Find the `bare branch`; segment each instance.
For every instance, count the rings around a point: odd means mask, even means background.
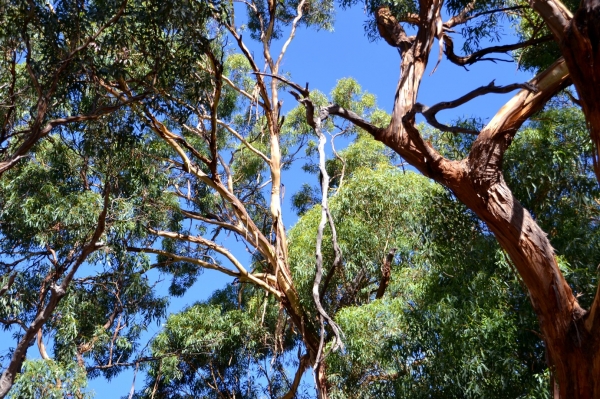
[[[514,11],[527,8],[524,6],[515,6],[488,10],[478,13],[471,15],[467,14],[472,11],[475,1],[471,2],[460,14],[453,17],[443,24],[445,29],[450,29],[458,25],[464,24],[470,20],[477,18],[481,16],[501,12],[507,12]]]
[[[274,71],[278,71],[280,65],[285,53],[286,53],[287,49],[294,37],[296,32],[297,26],[303,15],[303,10],[305,3],[306,5],[306,0],[302,0],[298,3],[297,10],[297,16],[293,19],[291,28],[289,36],[283,46],[275,65]]]
[[[442,25],[446,28],[451,28],[456,25],[464,23],[469,19],[468,15],[474,8],[476,4],[477,0],[473,0],[467,4],[459,14],[452,17],[445,23]]]
[[[242,36],[238,34],[233,26],[226,25],[227,28],[237,42],[239,47],[246,58],[248,60],[253,71],[256,73],[260,72],[261,70],[257,65],[250,51],[242,40]],[[265,108],[270,109],[271,105],[270,99],[267,93],[266,87],[263,79],[259,75],[257,78],[257,84],[263,100]]]
[[[127,247],[127,250],[131,252],[144,253],[149,253],[166,257],[172,262],[183,262],[195,264],[204,268],[218,271],[229,276],[237,278],[241,277],[239,273],[221,266],[215,263],[207,262],[201,260],[196,258],[188,257],[179,255],[166,251],[153,248]]]
[[[239,273],[231,272],[225,274],[234,275],[242,280],[250,282],[267,290],[278,297],[282,296],[277,290],[252,275],[230,251],[214,242],[199,236],[192,236],[171,232],[163,231],[159,231],[149,228],[148,230],[157,236],[195,243],[211,249],[219,253],[224,256],[235,266]],[[200,260],[196,260],[191,263],[202,264],[210,264]],[[210,267],[220,271],[229,270],[219,266],[219,270],[212,266]],[[171,258],[177,255],[171,254]],[[185,258],[189,260],[193,258]]]
[[[319,138],[318,150],[319,152],[319,167],[321,174],[321,188],[322,192],[321,207],[321,219],[318,226],[316,242],[316,268],[315,277],[312,290],[313,300],[321,318],[321,337],[320,344],[315,361],[315,368],[318,368],[322,360],[322,353],[324,340],[323,319],[327,321],[335,336],[331,351],[345,348],[341,338],[342,332],[338,325],[335,323],[322,307],[319,290],[322,277],[323,269],[322,240],[325,226],[328,221],[332,232],[332,241],[335,253],[335,259],[332,267],[335,268],[341,263],[341,251],[337,243],[335,226],[332,219],[328,206],[329,184],[329,176],[326,169],[326,162],[325,145],[327,140],[325,135],[322,130],[322,121],[328,116],[324,110],[319,116],[315,116],[312,124],[315,131]],[[310,99],[305,99],[304,104],[310,102]],[[311,108],[315,107],[311,103]]]
[[[452,40],[448,35],[444,35],[443,38],[445,45],[445,53],[448,59],[453,63],[461,66],[474,64],[479,61],[509,61],[495,58],[484,58],[486,55],[494,53],[504,53],[526,47],[531,46],[550,41],[553,39],[550,35],[535,39],[531,39],[526,41],[508,45],[494,46],[483,49],[466,56],[459,56],[454,53],[454,45]]]
[[[446,102],[442,102],[430,107],[428,107],[419,103],[415,104],[415,111],[421,113],[425,118],[429,124],[442,131],[454,133],[464,133],[478,135],[480,131],[454,126],[448,126],[441,123],[436,119],[436,114],[442,110],[447,109],[455,108],[479,96],[492,93],[506,93],[520,88],[521,89],[537,92],[537,88],[528,83],[518,84],[520,83],[503,86],[495,86],[494,81],[489,84],[478,88],[455,100]]]
[[[226,83],[233,89],[242,95],[247,98],[252,102],[256,102],[259,105],[264,108],[264,103],[259,100],[255,97],[251,95],[251,94],[240,88],[232,81],[227,77],[228,76],[223,75],[222,78],[225,83]]]
[[[367,121],[352,111],[345,109],[339,105],[333,104],[326,107],[328,114],[337,116],[341,117],[346,120],[363,129],[376,137],[380,133],[385,129],[383,129],[378,127]]]

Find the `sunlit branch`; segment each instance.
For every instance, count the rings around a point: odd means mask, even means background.
[[[332,242],[335,253],[335,258],[332,268],[337,268],[341,262],[341,251],[338,245],[335,226],[328,206],[329,186],[329,177],[326,167],[326,162],[325,145],[327,140],[322,130],[322,121],[328,116],[324,108],[319,115],[314,115],[313,120],[308,122],[313,128],[319,139],[318,149],[319,155],[319,168],[321,175],[321,189],[322,193],[321,204],[321,219],[318,226],[316,241],[316,270],[312,290],[313,300],[321,318],[321,336],[319,348],[315,360],[315,368],[319,367],[323,357],[324,329],[323,320],[327,321],[334,334],[335,338],[331,350],[334,351],[339,348],[343,349],[344,347],[341,337],[342,332],[338,325],[334,322],[321,305],[321,296],[319,290],[323,272],[322,242],[325,225],[329,222],[332,233]],[[307,98],[300,100],[305,107],[314,109],[314,104]]]
[[[255,147],[249,142],[240,134],[227,123],[221,120],[217,119],[216,123],[224,128],[244,144],[247,148],[258,156],[269,165],[271,164],[270,159],[263,153]],[[189,130],[194,130],[191,127],[184,125],[185,128]],[[203,116],[202,119],[211,119],[207,116]]]
[[[243,41],[241,36],[236,32],[235,27],[229,26],[231,25],[226,25],[227,28],[237,42],[239,47],[246,58],[249,62],[253,71],[256,72],[260,72],[261,70],[256,64],[252,55],[249,49],[248,49]],[[270,109],[271,107],[270,99],[267,93],[265,84],[263,79],[259,75],[257,78],[257,84],[261,93],[262,98],[264,103],[263,107]]]
[[[289,36],[283,46],[275,65],[274,71],[278,71],[280,65],[285,53],[286,53],[287,49],[294,37],[296,32],[297,26],[303,15],[303,8],[306,3],[306,0],[302,0],[298,3],[297,10],[297,16],[293,19]]]
[[[203,261],[199,259],[195,258],[178,255],[170,252],[153,248],[127,247],[127,250],[131,252],[148,253],[163,256],[167,258],[172,262],[180,262],[191,263],[202,267],[208,269],[215,270],[230,276],[237,278],[241,277],[239,273],[221,266],[217,264]]]
[[[247,98],[252,102],[255,102],[260,106],[264,108],[264,103],[254,96],[244,90],[240,88],[232,81],[227,77],[223,75],[222,77],[223,81],[229,85],[229,86],[240,94]]]
[[[255,241],[251,239],[252,237],[248,232],[243,226],[237,226],[233,224],[229,223],[213,218],[203,216],[198,213],[181,209],[181,212],[185,217],[204,222],[213,225],[221,227],[225,229],[236,233],[243,237],[245,237],[252,245],[256,245]]]
[[[188,164],[184,163],[180,163],[171,159],[170,162],[181,167],[187,172],[192,174],[212,188],[215,189],[223,200],[231,205],[236,216],[248,231],[246,234],[254,236],[257,244],[256,248],[260,250],[261,254],[271,261],[275,261],[275,256],[271,245],[268,241],[256,226],[247,212],[240,200],[231,193],[221,184],[212,180],[203,172],[191,164],[188,159]],[[179,153],[185,155],[176,142],[165,140]]]
[[[529,88],[525,88],[513,96],[497,113],[483,130],[493,135],[503,134],[507,131],[514,135],[524,122],[528,118],[534,113],[538,111],[547,101],[559,91],[567,86],[570,82],[569,71],[563,58],[561,57],[545,70],[537,75],[528,82]],[[534,86],[537,90],[531,90]]]
[[[169,238],[198,244],[215,251],[226,257],[235,267],[240,272],[235,275],[241,279],[254,283],[266,289],[265,286],[269,286],[269,292],[273,293],[279,297],[281,294],[276,290],[274,288],[267,285],[262,281],[256,278],[250,273],[246,269],[232,253],[226,248],[221,246],[214,242],[199,236],[193,236],[164,231],[160,231],[149,228],[148,230],[153,234],[165,238]],[[196,262],[208,263],[199,260]],[[227,270],[229,269],[221,268]]]
[[[447,22],[443,24],[445,28],[450,28],[459,24],[465,23],[469,19],[468,15],[474,8],[476,4],[477,0],[473,0],[467,4],[459,14],[452,17]]]

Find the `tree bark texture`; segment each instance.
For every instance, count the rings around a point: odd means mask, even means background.
[[[446,186],[487,225],[511,259],[526,286],[546,344],[551,371],[557,384],[555,397],[563,399],[583,399],[600,398],[600,323],[597,316],[600,303],[598,292],[589,312],[581,308],[558,266],[555,254],[546,234],[514,196],[502,176],[502,162],[505,151],[524,122],[543,107],[550,98],[573,82],[577,88],[590,129],[590,135],[600,150],[600,0],[585,0],[573,19],[565,7],[557,1],[531,1],[533,8],[540,13],[561,45],[564,56],[537,76],[502,107],[484,129],[480,130],[467,159],[455,161],[444,158],[423,139],[416,127],[415,115],[423,106],[416,103],[419,85],[425,70],[434,39],[439,37],[441,0],[420,1],[419,28],[413,42],[407,47],[403,30],[393,28],[393,16],[380,10],[376,11],[376,18],[386,18],[378,24],[380,33],[389,44],[402,49],[401,75],[396,93],[392,119],[387,129],[379,129],[352,113],[337,106],[329,106],[329,112],[347,119],[366,130],[396,152],[425,175]],[[600,181],[597,162],[596,169]]]

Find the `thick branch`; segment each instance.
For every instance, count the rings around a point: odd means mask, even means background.
[[[404,30],[388,8],[384,6],[380,6],[375,12],[375,16],[379,33],[382,38],[391,46],[399,48],[404,54],[412,45],[415,38],[407,36]]]
[[[600,0],[584,0],[566,30],[560,44],[561,51],[567,63],[572,80],[577,90],[580,104],[585,116],[591,138],[595,146],[594,161],[594,169],[598,182],[600,182],[600,93],[598,89],[600,85],[600,37]]]
[[[0,288],[0,296],[4,295],[12,286],[17,275],[17,273],[15,272],[9,276],[7,281],[5,285]]]

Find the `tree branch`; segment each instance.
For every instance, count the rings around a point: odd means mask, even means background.
[[[11,287],[12,286],[17,275],[17,273],[15,272],[9,276],[6,282],[2,288],[0,288],[0,296],[4,295]]]
[[[329,176],[326,169],[326,156],[325,151],[326,137],[322,130],[322,121],[327,117],[326,110],[321,110],[323,111],[319,116],[315,116],[312,124],[315,131],[319,138],[318,150],[319,154],[319,167],[321,174],[321,188],[322,192],[321,207],[321,218],[318,228],[316,242],[316,268],[315,277],[312,290],[313,300],[321,318],[321,337],[320,344],[315,361],[315,368],[318,368],[322,360],[322,354],[324,338],[323,318],[327,321],[335,336],[331,350],[334,351],[339,348],[343,349],[344,345],[341,339],[342,332],[338,325],[333,321],[323,308],[321,303],[319,289],[322,277],[323,266],[322,243],[324,228],[328,221],[332,231],[332,238],[335,255],[335,259],[332,267],[335,268],[341,263],[341,251],[337,243],[335,226],[328,208],[329,182]],[[303,100],[305,104],[311,101],[307,98]],[[314,109],[312,101],[310,107]]]
[[[0,381],[0,398],[4,398],[8,393],[13,384],[17,374],[21,368],[26,356],[27,351],[31,343],[45,323],[51,316],[62,298],[66,295],[68,287],[79,267],[91,253],[100,248],[97,244],[105,229],[106,225],[106,218],[109,207],[110,189],[108,184],[105,184],[104,195],[103,208],[98,217],[96,227],[89,241],[83,247],[80,254],[75,261],[70,270],[63,279],[60,285],[53,282],[50,287],[50,297],[45,307],[39,310],[35,318],[19,341],[13,353],[9,364],[2,374]]]
[[[484,58],[486,55],[494,53],[507,53],[507,52],[534,45],[552,40],[552,36],[550,35],[535,39],[531,39],[526,41],[508,45],[494,46],[483,49],[466,56],[459,56],[454,53],[454,47],[453,40],[448,35],[444,34],[443,38],[445,45],[445,53],[448,59],[453,63],[460,66],[471,65],[479,61],[497,61],[500,59],[492,58]]]
[[[375,299],[379,299],[382,298],[389,284],[391,273],[391,265],[397,249],[396,248],[392,248],[385,257],[381,268],[382,272],[382,276],[381,281],[378,288]]]
[[[425,118],[429,124],[442,131],[454,133],[464,133],[478,135],[480,131],[454,126],[448,126],[441,123],[437,120],[436,115],[440,110],[455,108],[479,96],[492,93],[507,93],[520,88],[526,90],[533,92],[537,92],[537,88],[529,83],[518,83],[505,86],[495,86],[494,81],[489,84],[478,88],[455,100],[446,102],[442,102],[430,107],[428,107],[419,103],[415,104],[415,111],[421,113]]]
[[[295,399],[296,395],[302,376],[310,364],[309,362],[310,358],[307,353],[300,358],[300,362],[295,374],[294,379],[288,391],[281,399]]]
[[[501,8],[480,12],[472,15],[467,14],[472,11],[476,2],[474,1],[467,6],[460,14],[453,17],[443,24],[445,29],[450,29],[458,25],[464,24],[470,20],[477,18],[484,15],[487,15],[499,12],[503,12],[514,11],[526,8],[525,6],[516,6]]]

